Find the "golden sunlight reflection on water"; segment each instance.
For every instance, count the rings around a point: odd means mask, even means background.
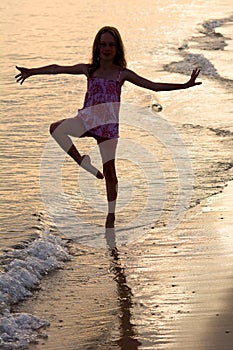
[[[15,232],[1,242],[1,246],[28,235],[28,228],[36,225],[30,215],[38,211],[43,212],[43,204],[40,199],[38,175],[41,155],[48,138],[48,130],[50,123],[59,119],[75,115],[82,105],[87,82],[83,77],[71,76],[47,76],[33,77],[20,86],[14,83],[15,65],[38,66],[56,62],[62,64],[69,64],[88,61],[93,38],[96,32],[102,25],[109,24],[117,26],[121,33],[125,44],[129,67],[135,69],[138,73],[155,80],[174,81],[183,81],[185,77],[161,71],[163,64],[179,59],[177,48],[181,42],[195,32],[197,24],[209,18],[209,2],[179,0],[179,2],[164,1],[150,2],[128,1],[123,5],[118,1],[107,2],[89,1],[84,3],[71,1],[66,3],[48,0],[44,3],[27,0],[22,1],[19,6],[12,0],[1,2],[2,20],[2,54],[0,64],[2,80],[1,86],[3,145],[2,173],[4,186],[3,195],[4,217],[3,232],[11,231]],[[123,88],[122,100],[127,103],[133,103],[146,108],[154,100],[159,100],[165,108],[162,117],[175,124],[180,123],[227,128],[231,126],[230,100],[226,98],[225,89],[208,80],[198,89],[183,93],[177,92],[156,94],[141,90],[127,83]],[[166,149],[154,145],[167,180],[168,196],[172,195],[171,183],[176,186],[172,163],[167,162]],[[229,1],[218,2],[212,10],[211,17],[228,16]],[[70,179],[74,173],[73,181],[64,185],[68,193],[73,193],[73,186],[76,186],[75,168],[70,165]],[[80,146],[83,152],[90,146],[90,141],[85,140]],[[143,189],[135,203],[144,202],[145,194]],[[131,125],[130,134],[140,143],[136,133]],[[124,176],[124,168],[119,164],[120,175]],[[218,112],[219,104],[221,108],[221,119]],[[206,94],[206,86],[211,94]],[[121,221],[125,219],[122,211]],[[129,15],[131,20],[126,22]],[[126,135],[122,129],[122,136]]]

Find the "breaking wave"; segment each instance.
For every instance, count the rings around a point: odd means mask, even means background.
[[[233,22],[233,16],[222,19],[212,20],[206,21],[202,23],[199,29],[199,36],[194,36],[187,40],[177,49],[179,53],[183,59],[177,62],[172,62],[163,66],[165,70],[172,72],[190,75],[190,72],[195,68],[201,69],[201,74],[213,78],[227,82],[233,83],[233,80],[221,77],[214,65],[204,54],[200,53],[194,53],[190,52],[191,49],[206,50],[223,50],[227,45],[226,41],[232,39],[223,36],[222,34],[215,31],[215,28],[219,27],[229,22]]]
[[[41,319],[33,315],[22,313],[11,313],[11,306],[31,296],[38,287],[43,276],[56,269],[62,268],[64,263],[70,259],[68,248],[62,239],[49,233],[44,233],[42,236],[27,244],[21,249],[14,249],[2,258],[1,264],[4,268],[4,272],[0,276],[0,343],[1,349],[17,349],[26,348],[29,343],[35,341],[38,335],[38,330],[49,325],[49,321]]]

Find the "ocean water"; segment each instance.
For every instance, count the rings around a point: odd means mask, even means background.
[[[117,225],[121,233],[126,228],[144,225],[143,220],[136,222],[142,211],[147,227],[159,222],[167,224],[174,210],[179,193],[182,169],[186,170],[187,179],[191,179],[191,185],[183,181],[181,190],[187,202],[181,212],[199,203],[205,198],[221,191],[232,177],[232,139],[233,131],[232,114],[233,106],[232,81],[233,21],[230,1],[204,1],[143,1],[128,1],[124,4],[120,1],[107,1],[91,0],[84,3],[70,0],[66,2],[46,0],[42,3],[29,0],[22,0],[19,7],[15,0],[1,1],[1,54],[0,65],[1,71],[1,217],[0,254],[3,258],[13,246],[40,236],[47,232],[71,238],[83,236],[84,225],[92,225],[84,241],[88,245],[102,243],[106,207],[104,183],[97,182],[94,178],[79,173],[75,163],[66,157],[62,165],[61,184],[42,176],[41,162],[47,159],[43,156],[50,140],[48,131],[50,123],[59,119],[73,116],[82,105],[86,87],[85,78],[80,76],[39,76],[30,78],[21,86],[15,83],[14,77],[17,73],[15,66],[37,67],[53,63],[68,65],[88,61],[93,39],[99,28],[105,25],[112,25],[118,28],[125,44],[128,66],[139,74],[155,81],[172,82],[185,82],[193,68],[200,67],[202,85],[189,90],[155,93],[138,88],[130,84],[125,84],[122,93],[122,100],[126,108],[121,121],[121,138],[117,162],[117,170],[119,178],[119,202],[117,214]],[[69,211],[48,207],[47,196],[41,196],[41,189],[44,185],[54,187],[61,186],[65,200],[73,215],[82,219],[79,227],[75,221],[68,221]],[[183,165],[171,150],[170,138],[160,136],[154,132],[154,122],[163,125],[162,135],[169,127],[176,136],[174,149],[182,143],[181,156],[188,154]],[[82,153],[92,151],[95,165],[102,167],[93,140],[78,140],[77,144]],[[155,102],[162,104],[162,112],[154,113],[151,107]],[[142,114],[141,128],[136,122],[134,110]],[[150,200],[149,192],[159,188],[156,199]],[[102,238],[93,242],[93,227]],[[135,232],[140,236],[143,231],[138,228]],[[151,179],[151,174],[155,175],[155,180]]]

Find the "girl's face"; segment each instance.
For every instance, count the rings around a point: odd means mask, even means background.
[[[100,39],[99,46],[100,59],[104,60],[105,61],[112,61],[114,58],[117,52],[117,47],[116,42],[113,36],[108,32],[102,34]]]

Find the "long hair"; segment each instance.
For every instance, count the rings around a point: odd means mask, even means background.
[[[111,34],[115,40],[116,42],[116,46],[117,50],[116,54],[114,58],[114,64],[118,65],[122,69],[126,68],[127,64],[125,57],[125,51],[124,47],[119,31],[114,27],[108,26],[104,26],[106,27],[101,28],[96,35],[96,36],[93,43],[92,52],[91,62],[89,66],[89,74],[91,77],[93,73],[99,68],[100,64],[99,59],[99,55],[100,51],[99,46],[102,34],[106,33],[107,32]]]

